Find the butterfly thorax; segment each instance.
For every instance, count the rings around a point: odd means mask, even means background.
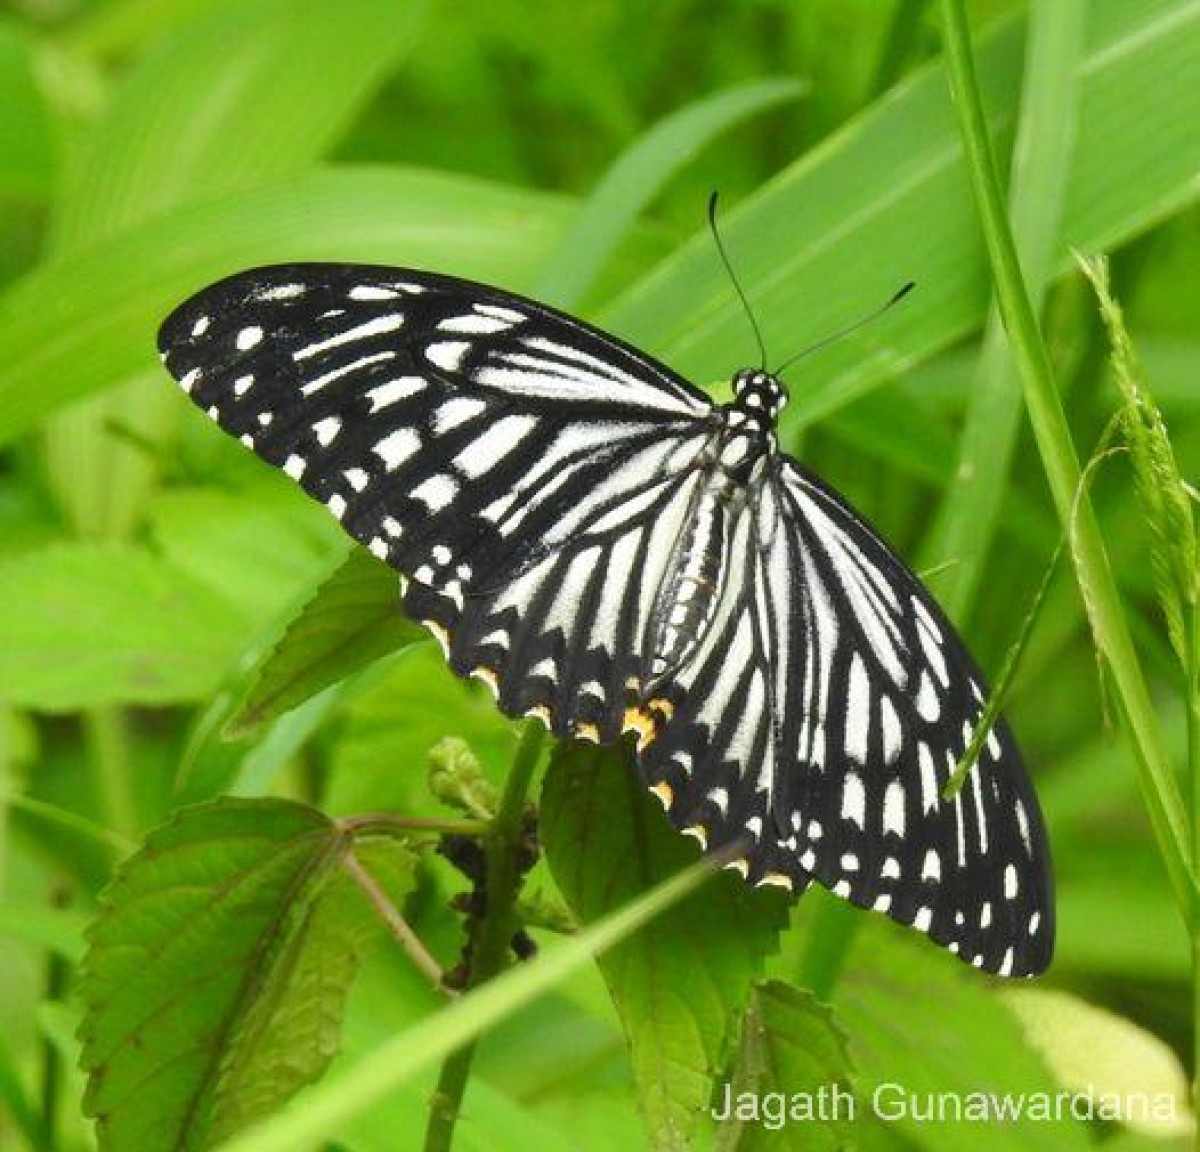
[[[763,455],[774,452],[776,447],[774,430],[777,418],[788,398],[786,387],[777,377],[757,369],[742,369],[733,379],[734,400],[718,409],[722,427],[715,449],[718,464],[723,473],[736,483],[748,484],[756,466]]]

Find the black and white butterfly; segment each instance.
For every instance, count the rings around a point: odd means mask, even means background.
[[[818,478],[778,448],[774,426],[788,395],[781,380],[761,370],[737,372],[732,403],[720,405],[652,358],[568,315],[496,288],[410,269],[336,264],[298,264],[250,270],[214,284],[184,303],[162,326],[159,343],[166,366],[209,417],[327,506],[350,534],[403,574],[404,607],[441,641],[453,672],[487,682],[505,715],[539,717],[556,735],[609,743],[632,731],[641,774],[676,825],[710,850],[735,848],[734,864],[749,881],[802,891],[813,879],[854,903],[912,925],[976,966],[1003,975],[1032,975],[1048,965],[1054,939],[1051,882],[1043,820],[1013,739],[1002,721],[988,736],[978,762],[952,800],[941,795],[980,718],[987,689],[970,657],[929,594],[864,521]]]

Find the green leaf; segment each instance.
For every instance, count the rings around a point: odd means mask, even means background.
[[[450,268],[461,274],[520,287],[531,280],[568,219],[570,201],[470,178],[400,169],[357,169],[321,171],[182,207],[77,255],[40,266],[0,298],[0,443],[6,443],[67,403],[155,365],[154,336],[164,316],[188,294],[236,268],[289,260],[343,260]]]
[[[920,287],[892,314],[808,361],[785,417],[785,432],[816,420],[979,325],[988,299],[987,267],[976,215],[964,187],[965,169],[943,67],[939,62],[917,72],[724,217],[724,232],[773,358],[782,359],[879,303],[897,286],[911,279]],[[1197,197],[1200,137],[1191,127],[1200,120],[1200,9],[1186,0],[1158,0],[1143,4],[1094,6],[1081,71],[1078,135],[1063,210],[1064,228],[1051,263],[1058,275],[1071,268],[1070,248],[1095,249],[1132,237]],[[602,323],[700,381],[756,360],[751,333],[706,231],[702,230],[601,312]],[[1015,123],[1023,64],[1023,26],[1008,20],[979,39],[979,67],[992,129],[1004,153]],[[914,242],[922,236],[937,237],[934,245]]]
[[[374,919],[341,865],[353,844],[341,828],[315,810],[292,802],[229,800],[183,810],[123,866],[103,896],[103,913],[92,929],[80,987],[87,1012],[81,1030],[83,1066],[90,1076],[85,1108],[97,1121],[105,1150],[203,1149],[276,1108],[303,1084],[319,1076],[334,1053],[345,996]]]
[[[335,521],[320,507],[307,500],[292,487],[262,484],[237,493],[210,489],[174,489],[156,494],[148,509],[149,529],[154,546],[174,565],[216,590],[257,620],[277,617],[320,578],[344,551],[344,537]]]
[[[29,38],[15,22],[5,19],[0,25],[0,191],[7,195],[38,201],[48,194],[54,173],[50,123],[44,101],[37,85]]]
[[[1190,1110],[1188,1081],[1178,1056],[1162,1039],[1130,1020],[1059,989],[1016,987],[1003,990],[1001,997],[1021,1023],[1031,1044],[1044,1056],[1065,1088],[1096,1100],[1106,1096],[1147,1103],[1147,1107],[1132,1104],[1127,1110],[1130,1126],[1163,1138],[1184,1139],[1195,1131],[1195,1119]]]
[[[257,795],[271,790],[279,774],[336,710],[343,694],[343,684],[332,687],[265,725],[262,730],[238,739],[230,739],[223,735],[225,723],[234,715],[241,697],[238,689],[244,669],[239,669],[196,718],[189,732],[176,774],[174,799],[180,804],[198,803],[223,794]]]
[[[251,733],[263,723],[299,705],[324,689],[382,657],[428,637],[424,629],[404,616],[399,601],[399,582],[395,572],[362,548],[355,548],[334,574],[328,578],[292,620],[278,643],[253,671],[243,704],[226,726],[228,735],[235,737]]]
[[[476,680],[464,681],[451,673],[437,644],[414,644],[394,659],[383,661],[367,672],[340,713],[337,744],[331,749],[331,768],[322,804],[335,813],[382,809],[446,817],[445,809],[433,798],[428,786],[429,753],[447,735],[463,739],[478,758],[494,784],[499,782],[515,751],[514,724],[500,713],[490,692]]]
[[[82,148],[57,224],[58,250],[70,251],[114,235],[177,204],[292,174],[324,153],[400,59],[429,6],[422,0],[395,6],[375,0],[250,0],[225,5],[180,26],[132,70]]]
[[[799,1152],[827,1152],[854,1147],[852,1133],[855,1110],[850,1082],[851,1070],[845,1039],[829,1009],[808,992],[778,980],[755,984],[742,1024],[740,1048],[727,1089],[727,1099],[718,1099],[717,1109],[731,1114],[718,1130],[715,1152],[752,1152],[792,1148]],[[811,1102],[811,1115],[764,1116],[763,1105],[788,1108],[794,1098]]]
[[[1086,0],[1067,0],[1031,8],[1020,109],[1007,202],[1021,261],[1036,309],[1041,312],[1052,261],[1058,250],[1062,208],[1076,132],[1076,108],[1080,84],[1079,63],[1087,14]],[[1023,418],[1022,393],[999,310],[989,309],[982,346],[972,373],[967,408],[951,485],[940,503],[936,519],[926,535],[924,554],[930,563],[952,556],[957,561],[940,584],[940,603],[954,621],[964,622],[988,573],[989,554],[1007,487],[1007,476]]]
[[[930,1100],[943,1093],[964,1099],[971,1093],[1009,1094],[1029,1100],[1039,1093],[1055,1094],[1060,1087],[992,986],[958,961],[902,929],[870,917],[858,932],[853,955],[839,982],[833,1006],[849,1040],[849,1053],[855,1067],[861,1117],[876,1117],[919,1148],[974,1150],[1068,1152],[1093,1146],[1084,1127],[1069,1117],[1032,1119],[1027,1116],[1004,1123],[981,1123],[930,1114]]]
[[[0,937],[25,941],[55,952],[74,963],[81,959],[84,922],[82,913],[73,910],[7,901],[0,902]]]
[[[721,1064],[733,1025],[768,952],[773,950],[788,906],[783,893],[753,890],[732,873],[722,874],[703,893],[684,901],[602,959],[600,966],[629,1038],[640,1105],[653,1149],[688,1148],[710,1096],[712,1071]],[[562,745],[556,752],[544,781],[541,804],[541,834],[549,869],[576,917],[586,924],[621,906],[687,865],[698,854],[695,844],[672,830],[659,806],[637,779],[625,749]]]
[[[672,113],[648,130],[616,160],[590,194],[578,217],[547,264],[535,295],[562,308],[571,308],[587,292],[600,268],[641,213],[676,172],[696,156],[715,137],[759,113],[799,97],[805,89],[801,82],[787,77],[747,83],[708,95]]]
[[[241,646],[246,620],[227,601],[167,563],[134,546],[78,544],[52,546],[0,563],[0,696],[11,703],[55,712],[108,703],[162,704],[203,698],[213,689]]]

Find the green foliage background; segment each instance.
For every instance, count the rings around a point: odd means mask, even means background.
[[[316,623],[286,626],[349,552],[331,518],[190,409],[152,354],[157,323],[184,295],[223,273],[274,260],[327,259],[415,265],[494,282],[581,311],[723,394],[730,372],[755,358],[752,336],[702,222],[709,190],[722,191],[726,240],[777,362],[916,280],[919,290],[882,320],[793,369],[784,440],[847,495],[924,572],[987,669],[998,672],[1062,532],[991,300],[991,277],[943,67],[935,8],[918,0],[521,3],[400,0],[13,0],[0,17],[0,1147],[45,1150],[95,1147],[81,1099],[78,974],[86,925],[116,864],[181,805],[227,794],[297,798],[335,816],[380,809],[447,819],[425,783],[428,750],[446,734],[464,737],[497,782],[514,754],[513,727],[378,605],[379,573],[360,557]],[[1186,1084],[1194,1027],[1190,930],[1178,912],[1069,563],[1051,583],[1007,707],[1048,814],[1058,878],[1060,930],[1049,995],[1000,987],[892,926],[814,894],[791,911],[724,878],[492,1026],[476,1057],[456,1147],[541,1149],[637,1147],[1170,1148],[1187,1139]],[[969,5],[993,143],[1012,184],[1012,213],[1075,446],[1088,458],[1124,403],[1107,369],[1108,338],[1071,251],[1111,254],[1114,286],[1185,479],[1200,463],[1200,6],[1192,0],[994,0]],[[715,1079],[794,1091],[843,1076],[863,1093],[893,1080],[923,1091],[1109,1089],[1178,1094],[1180,1125],[882,1123],[716,1131],[704,1111]],[[615,762],[556,756],[545,775],[546,852],[530,884],[589,924],[694,859]],[[1181,789],[1198,756],[1185,676],[1163,622],[1150,507],[1122,453],[1090,473],[1090,492]],[[393,947],[376,943],[351,990],[334,1078],[413,1024],[436,1031],[443,1004]],[[331,1132],[337,1148],[419,1148],[435,1066],[426,1066]],[[462,880],[427,857],[398,886],[409,921],[444,965],[457,959],[459,922],[445,903]],[[283,634],[289,663],[265,685],[252,672]],[[361,609],[350,658],[321,639]]]

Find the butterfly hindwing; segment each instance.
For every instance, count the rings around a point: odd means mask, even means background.
[[[796,858],[801,868],[840,895],[917,927],[976,965],[1007,975],[1039,971],[1048,962],[1053,936],[1048,850],[1040,813],[1012,735],[1002,720],[989,732],[979,758],[956,793],[942,796],[982,714],[988,690],[965,648],[927,591],[868,526],[829,488],[793,461],[781,460],[778,485],[786,528],[802,561],[800,577],[777,613],[792,622],[801,692],[787,699],[803,715],[797,793],[792,799]]]

